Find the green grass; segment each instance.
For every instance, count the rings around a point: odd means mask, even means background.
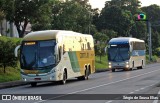
[[[95,61],[96,62],[95,65],[96,71],[103,70],[107,70],[108,68],[108,60],[106,55],[101,57],[101,61],[100,62],[100,57],[98,56],[96,56]]]
[[[20,80],[20,71],[18,69],[10,67],[6,67],[6,73],[3,72],[3,68],[0,68],[0,83],[5,82],[11,81]]]

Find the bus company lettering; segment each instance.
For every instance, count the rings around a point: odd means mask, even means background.
[[[89,53],[80,53],[80,58],[89,58]]]

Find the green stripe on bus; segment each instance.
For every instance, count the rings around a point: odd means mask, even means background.
[[[75,51],[71,51],[69,52],[68,52],[71,64],[72,68],[74,72],[79,72],[80,71],[79,66],[79,65],[76,53]]]

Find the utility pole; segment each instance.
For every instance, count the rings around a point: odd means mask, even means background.
[[[151,29],[151,25],[150,21],[147,21],[148,31],[148,40],[149,52],[149,61],[153,60],[152,59],[152,40]]]

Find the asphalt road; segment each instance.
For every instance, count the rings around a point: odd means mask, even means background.
[[[50,83],[42,83],[37,85],[39,86],[35,87],[32,87],[29,85],[15,87],[11,88],[3,89],[0,90],[0,94],[17,94],[21,95],[25,94],[32,95],[32,94],[45,96],[45,100],[27,101],[16,101],[18,100],[12,101],[0,101],[0,103],[23,103],[21,102],[28,103],[157,103],[160,101],[154,100],[143,100],[143,98],[140,100],[125,100],[125,98],[118,100],[114,100],[121,96],[126,95],[130,95],[134,94],[139,96],[139,95],[143,97],[144,95],[142,94],[156,94],[159,92],[160,88],[160,63],[155,63],[157,64],[153,64],[147,65],[144,69],[140,69],[131,71],[121,71],[111,72],[111,71],[92,74],[89,79],[90,80],[80,81],[76,79],[77,78],[68,80],[66,85],[61,85],[56,82]],[[108,98],[112,97],[112,100],[109,100],[104,99],[104,97]],[[85,100],[80,100],[79,96],[80,97],[81,97]],[[68,99],[70,100],[65,100],[65,96]],[[48,99],[55,99],[53,100],[47,100]],[[85,99],[89,98],[89,100],[86,100]],[[52,95],[52,94],[56,94],[57,95]],[[101,99],[102,96],[102,101]],[[75,99],[78,98],[77,100]]]

